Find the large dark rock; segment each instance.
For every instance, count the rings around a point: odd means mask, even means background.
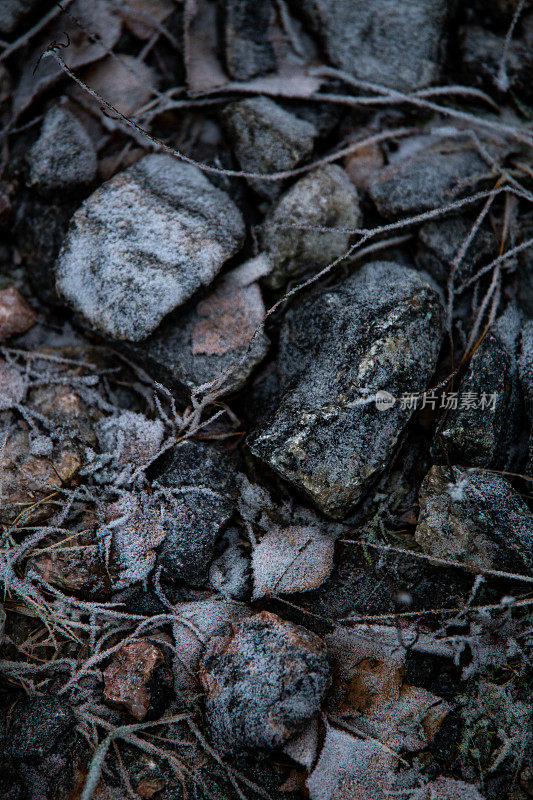
[[[268,174],[292,169],[311,155],[317,133],[314,125],[287,111],[267,97],[257,97],[232,103],[224,108],[223,121],[237,159],[243,171]],[[280,191],[281,181],[267,181],[259,179],[248,179],[249,183],[258,194],[271,200],[276,198]]]
[[[277,63],[272,44],[268,36],[269,27],[275,14],[273,4],[268,0],[219,0],[221,19],[224,58],[226,69],[232,78],[243,81],[275,69]]]
[[[437,290],[418,272],[393,262],[374,262],[366,265],[357,273],[340,284],[306,299],[288,313],[282,329],[278,364],[281,399],[274,414],[249,440],[251,451],[287,480],[306,493],[324,513],[343,516],[359,501],[385,467],[412,412],[408,406],[394,400],[404,394],[424,391],[435,367],[442,336],[443,311]],[[378,411],[376,392],[387,392],[392,396],[390,406]]]
[[[524,403],[524,407],[529,437],[529,455],[527,469],[529,475],[533,474],[533,320],[527,319],[523,326],[521,334],[520,352],[518,362],[520,386]]]
[[[443,0],[404,0],[400,3],[395,0],[304,0],[300,2],[293,0],[294,10],[303,12],[320,38],[329,61],[334,65],[360,79],[402,90],[411,90],[424,87],[438,80],[443,49],[444,29],[447,12],[447,3]]]
[[[158,481],[163,487],[171,489],[180,509],[174,519],[168,514],[163,517],[163,526],[166,536],[160,552],[158,562],[168,580],[200,586],[207,580],[210,566],[215,554],[215,545],[217,537],[232,515],[233,507],[231,495],[235,473],[234,464],[221,448],[205,443],[189,441],[173,449],[167,457]]]
[[[326,165],[304,176],[282,196],[269,212],[259,234],[260,245],[268,254],[274,266],[266,281],[269,286],[279,288],[288,280],[308,271],[317,271],[341,255],[348,249],[351,237],[348,231],[360,226],[361,218],[357,190],[343,170],[335,165]],[[340,232],[314,231],[308,226],[339,228]]]
[[[369,188],[369,193],[380,214],[387,218],[393,218],[401,215],[414,214],[438,207],[452,201],[451,191],[462,181],[486,172],[487,166],[475,150],[462,147],[452,140],[430,147],[424,147],[413,154],[398,159],[377,173]]]
[[[280,749],[311,720],[319,714],[321,702],[329,683],[330,670],[325,646],[320,638],[301,627],[291,624],[268,612],[264,611],[232,626],[232,633],[225,637],[216,637],[210,640],[200,667],[200,678],[207,693],[206,709],[210,733],[215,746],[225,753],[268,751]]]
[[[434,466],[423,481],[419,494],[420,514],[415,538],[426,554],[438,557],[463,562],[479,569],[496,569],[533,574],[533,515],[520,496],[509,483],[498,475],[483,470],[454,467]]]
[[[24,19],[41,8],[42,14],[52,5],[51,0],[3,0],[0,4],[0,33],[4,36],[8,36],[14,33]]]
[[[137,341],[148,336],[168,313],[185,302],[202,286],[210,283],[228,258],[238,250],[244,238],[244,225],[240,212],[226,193],[214,187],[199,169],[167,155],[151,154],[105,183],[86,200],[74,215],[56,263],[56,283],[59,292],[71,306],[99,331],[121,339]]]
[[[60,739],[72,733],[75,723],[75,716],[70,706],[64,701],[52,696],[40,696],[28,697],[20,701],[15,707],[7,741],[5,751],[14,761],[25,760],[38,760],[56,748]]]

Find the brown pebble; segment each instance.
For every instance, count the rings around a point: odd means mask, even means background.
[[[14,335],[23,333],[35,324],[37,317],[35,313],[17,290],[13,287],[9,287],[0,291],[0,341],[3,341]]]
[[[125,645],[116,652],[111,663],[103,673],[105,683],[104,696],[106,701],[124,707],[135,719],[140,720],[144,719],[150,708],[151,694],[147,685],[156,667],[164,662],[164,655],[160,649],[147,640],[136,640]]]

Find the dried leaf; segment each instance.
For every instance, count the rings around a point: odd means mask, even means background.
[[[329,575],[333,566],[334,546],[334,539],[321,533],[312,527],[293,527],[275,530],[266,534],[254,548],[252,559],[254,579],[254,599],[278,593],[287,593],[312,590],[321,584]]]
[[[87,84],[125,116],[133,116],[143,107],[152,96],[153,90],[157,88],[157,76],[154,70],[142,62],[130,55],[120,54],[117,59],[108,56],[85,70],[82,76],[83,80]],[[98,109],[99,105],[95,99],[89,95],[79,86],[71,87],[70,95],[88,109]]]

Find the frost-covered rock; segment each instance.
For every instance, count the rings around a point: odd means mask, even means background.
[[[161,420],[151,420],[141,414],[129,411],[125,411],[119,414],[102,419],[97,426],[97,435],[99,444],[102,451],[110,454],[120,464],[130,464],[136,467],[147,464],[156,456],[162,445],[164,433],[164,426]]]
[[[158,481],[166,491],[170,490],[180,510],[174,519],[169,514],[163,521],[166,537],[158,560],[168,580],[201,586],[207,579],[211,562],[215,554],[215,543],[218,535],[233,514],[231,494],[236,469],[231,460],[221,448],[205,443],[189,441],[175,448],[166,459]]]
[[[245,81],[257,75],[263,74],[276,68],[276,59],[273,47],[268,35],[268,29],[275,15],[274,4],[269,0],[222,0],[220,6],[222,13],[222,31],[225,65],[228,72],[233,79]]]
[[[250,439],[251,451],[287,480],[308,494],[321,510],[332,515],[344,515],[364,494],[387,464],[400,434],[410,418],[413,411],[394,400],[403,394],[424,391],[435,367],[442,335],[443,311],[437,291],[420,273],[393,262],[375,262],[366,265],[357,273],[340,284],[306,299],[288,313],[282,329],[278,364],[281,399],[273,415]],[[376,394],[379,390],[391,393],[393,404],[381,411],[376,406]]]
[[[40,135],[28,153],[28,184],[45,193],[77,190],[81,186],[90,184],[95,178],[97,165],[96,154],[93,144],[85,129],[73,113],[57,105],[48,111],[42,124]]]
[[[489,331],[468,363],[465,373],[455,388],[455,397],[449,392],[444,395],[448,402],[453,404],[450,409],[444,410],[442,420],[438,425],[433,447],[434,456],[442,462],[481,467],[507,467],[512,457],[512,446],[521,417],[517,385],[518,378],[515,358],[496,331]]]
[[[458,147],[452,140],[451,144],[442,143],[434,148],[424,148],[413,154],[397,160],[377,173],[369,188],[369,193],[380,214],[388,219],[401,215],[414,214],[438,207],[452,200],[451,192],[459,182],[484,173],[487,166],[475,150]]]
[[[321,639],[303,628],[282,620],[274,614],[264,611],[232,626],[231,635],[211,638],[201,663],[200,677],[207,694],[206,711],[211,737],[216,747],[226,753],[269,751],[279,749],[285,744],[319,713],[321,701],[328,686],[330,670],[325,647]]]
[[[410,90],[425,87],[438,79],[442,57],[444,29],[447,7],[445,0],[404,0],[400,3],[395,0],[305,0],[297,2],[293,0],[295,11],[304,13],[321,40],[329,61],[335,66],[350,73],[359,79],[404,90]]]
[[[498,475],[484,470],[434,466],[423,481],[419,494],[420,512],[415,538],[424,551],[430,555],[462,562],[481,569],[498,569],[523,573],[533,573],[533,515],[520,496],[509,483]]]
[[[474,785],[447,777],[440,777],[431,782],[411,796],[411,800],[485,800]]]
[[[308,174],[302,178],[284,194],[269,212],[259,234],[260,245],[268,254],[275,267],[265,280],[269,286],[279,288],[289,279],[309,270],[317,271],[346,251],[351,238],[350,233],[342,229],[339,233],[308,230],[305,226],[327,227],[350,230],[358,227],[361,220],[357,190],[344,171],[336,165],[327,165]]]
[[[114,653],[112,660],[103,673],[104,685],[104,700],[110,704],[124,708],[137,720],[143,720],[148,714],[152,717],[157,716],[162,712],[172,684],[163,649],[147,639],[137,639],[127,643]]]
[[[251,571],[250,560],[242,543],[239,539],[238,530],[231,527],[224,535],[221,542],[222,552],[214,559],[209,572],[209,583],[211,587],[225,597],[244,599],[249,593],[251,581]]]
[[[5,753],[15,761],[29,759],[40,759],[57,747],[58,741],[72,732],[76,722],[76,718],[72,709],[68,703],[55,696],[47,695],[25,697],[14,706]]]
[[[311,155],[317,133],[314,125],[287,111],[267,97],[257,97],[232,103],[225,108],[223,114],[223,121],[239,164],[243,171],[268,174],[292,169]],[[262,196],[272,200],[279,196],[281,181],[266,181],[259,179],[248,179],[253,189]]]
[[[197,168],[180,162],[168,155],[152,154],[105,183],[86,200],[74,215],[56,263],[56,282],[59,294],[95,328],[116,338],[137,341],[144,338],[156,328],[165,315],[186,301],[199,287],[210,283],[226,260],[240,248],[244,234],[244,225],[240,212],[225,192],[214,187]]]
[[[255,367],[262,361],[268,351],[269,341],[261,329],[254,338],[255,331],[262,328],[262,322],[266,312],[258,280],[271,269],[270,262],[262,255],[248,261],[222,277],[211,293],[197,303],[195,307],[177,319],[168,320],[150,337],[133,350],[146,366],[147,370],[163,381],[182,387],[186,396],[193,387],[221,379],[216,390],[224,394],[240,390]]]

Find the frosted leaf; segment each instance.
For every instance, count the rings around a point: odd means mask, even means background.
[[[334,540],[311,527],[292,527],[272,531],[266,534],[255,547],[252,558],[254,581],[253,599],[273,594],[305,591],[318,587],[329,575],[333,566]]]
[[[307,781],[310,800],[388,800],[388,791],[394,779],[394,769],[397,759],[387,750],[371,740],[363,740],[328,725],[324,744],[317,764]]]
[[[6,366],[5,362],[0,362],[0,411],[4,411],[10,409],[24,401],[27,391],[27,381],[23,374],[15,368]]]
[[[414,794],[410,800],[485,800],[474,785],[447,777],[439,777]]]
[[[212,563],[209,575],[209,582],[212,587],[226,597],[241,598],[245,596],[248,590],[250,566],[249,560],[244,553],[243,548],[239,541],[237,529],[231,529],[226,534],[224,538],[227,544],[226,549]]]
[[[113,454],[116,460],[121,463],[139,466],[149,463],[161,448],[164,435],[164,426],[161,420],[149,420],[142,414],[126,411],[121,414],[100,421],[96,429],[98,440],[102,451]]]

